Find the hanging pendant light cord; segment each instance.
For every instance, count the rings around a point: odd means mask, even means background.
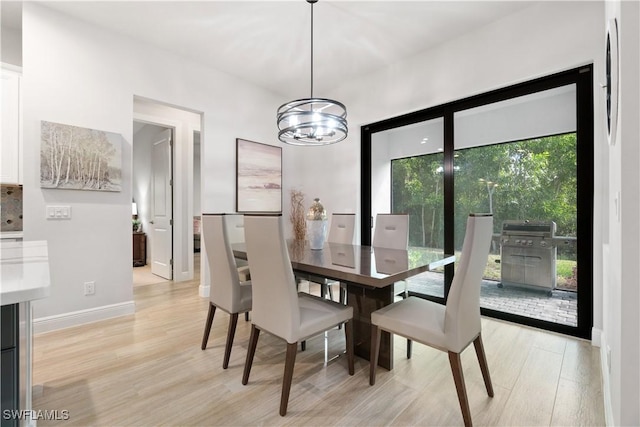
[[[313,7],[314,3],[312,1],[311,4],[311,55],[311,77],[310,82],[311,80],[311,91],[310,98],[313,98],[313,49],[314,42],[313,21],[314,23],[313,14]]]

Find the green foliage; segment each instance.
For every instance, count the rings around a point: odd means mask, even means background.
[[[472,212],[488,212],[493,209],[494,219],[494,232],[499,234],[503,220],[526,220],[555,221],[557,225],[557,235],[576,236],[577,230],[577,201],[576,133],[471,148],[456,151],[454,162],[455,226],[455,247],[460,250],[464,236],[467,215]],[[392,160],[392,211],[410,213],[410,245],[443,248],[443,200],[442,196],[443,174],[443,153]]]
[[[392,188],[393,212],[409,213],[410,217],[410,245],[438,248],[443,248],[443,207],[442,196],[443,180],[442,167],[444,157],[442,153],[401,159],[392,161]]]

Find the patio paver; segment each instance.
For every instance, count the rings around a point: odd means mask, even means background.
[[[570,326],[577,326],[577,292],[557,289],[552,291],[552,295],[548,297],[547,290],[511,286],[497,287],[498,282],[489,280],[482,280],[480,301],[481,307],[513,314],[520,315]],[[443,296],[443,273],[426,272],[408,279],[408,289],[413,292],[438,296]]]

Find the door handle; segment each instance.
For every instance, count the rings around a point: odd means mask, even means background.
[[[150,224],[154,224],[154,223],[153,219],[151,222],[150,220]]]

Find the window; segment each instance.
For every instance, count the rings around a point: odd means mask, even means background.
[[[494,214],[494,238],[481,289],[481,304],[483,314],[586,338],[590,337],[592,318],[592,270],[593,118],[592,67],[577,69],[365,126],[362,141],[363,200],[362,205],[363,219],[385,212],[401,212],[410,214],[410,245],[439,248],[451,253],[460,252],[467,215],[472,212],[490,212]],[[411,294],[441,302],[445,302],[454,271],[453,266],[440,272],[428,272],[409,281]],[[510,248],[517,238],[509,239],[509,227],[520,222],[528,226],[549,227],[550,235],[537,241],[532,238],[522,239],[524,247]],[[371,224],[362,220],[362,244],[370,243]]]

